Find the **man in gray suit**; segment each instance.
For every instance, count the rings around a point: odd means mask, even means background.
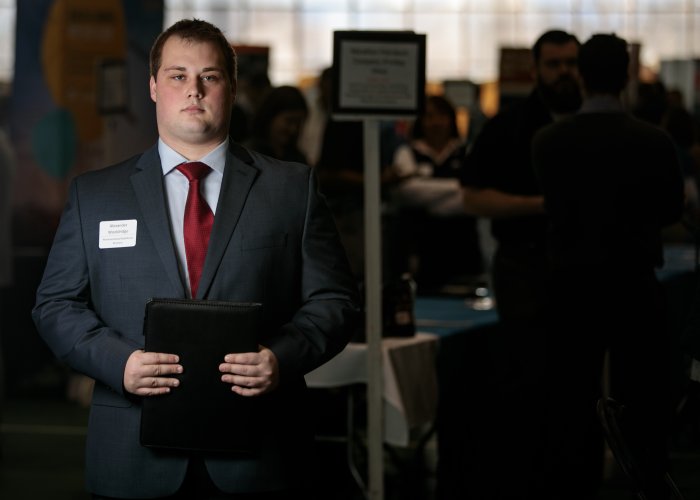
[[[183,19],[161,34],[151,50],[150,94],[156,105],[159,143],[142,154],[111,167],[74,178],[32,313],[37,328],[56,356],[76,370],[95,379],[86,450],[86,484],[94,498],[283,498],[304,492],[311,474],[307,455],[314,439],[306,412],[304,374],[330,359],[346,345],[359,321],[358,293],[331,216],[319,191],[313,171],[305,165],[277,161],[228,142],[229,117],[236,92],[236,56],[220,30],[205,21]],[[227,354],[218,367],[223,382],[239,395],[259,399],[260,417],[256,454],[203,455],[148,448],[139,445],[139,429],[142,399],[178,390],[178,374],[187,370],[176,353],[145,352],[142,330],[145,302],[152,297],[186,298],[263,303],[264,317],[258,352]],[[204,163],[212,170],[200,182],[200,191],[215,216],[198,286],[194,285],[183,226],[189,180],[175,167],[190,160]],[[103,228],[111,224],[120,226],[121,238],[115,242]]]

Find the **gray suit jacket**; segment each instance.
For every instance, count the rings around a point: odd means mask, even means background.
[[[145,301],[152,297],[186,297],[171,235],[159,155],[155,146],[144,153],[115,166],[81,175],[72,181],[67,202],[38,292],[33,318],[40,333],[57,357],[74,369],[96,379],[89,424],[86,455],[86,478],[88,490],[109,497],[145,497],[169,495],[176,491],[185,475],[188,455],[143,448],[139,443],[140,398],[124,395],[123,371],[129,354],[145,345],[142,331]],[[331,215],[319,193],[313,171],[305,165],[276,161],[233,144],[229,150],[210,243],[198,291],[200,299],[262,302],[264,309],[264,328],[259,342],[275,352],[280,366],[280,387],[259,400],[264,410],[260,423],[261,451],[254,456],[207,457],[207,467],[216,485],[230,493],[293,487],[298,478],[309,474],[303,453],[312,440],[303,375],[331,358],[344,347],[359,322],[357,287],[352,276]],[[100,221],[137,220],[136,244],[132,247],[100,249],[98,243]]]

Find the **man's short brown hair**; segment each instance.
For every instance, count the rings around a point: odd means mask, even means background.
[[[233,89],[235,88],[237,76],[237,58],[233,48],[219,28],[208,22],[196,19],[184,19],[177,22],[161,33],[155,41],[151,49],[150,56],[150,74],[155,80],[162,61],[162,52],[164,44],[170,37],[175,36],[187,41],[198,42],[210,42],[219,47],[224,60],[224,69]]]

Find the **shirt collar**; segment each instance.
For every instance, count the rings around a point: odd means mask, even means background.
[[[579,113],[594,113],[617,112],[623,112],[624,110],[622,104],[618,98],[610,95],[596,95],[585,98],[579,111]]]
[[[184,162],[190,161],[182,155],[169,146],[159,138],[158,143],[158,149],[161,160],[163,175],[167,174],[177,166]],[[223,142],[216,147],[199,160],[207,165],[214,170],[223,175],[226,159],[226,154],[228,150],[229,139],[227,137]]]

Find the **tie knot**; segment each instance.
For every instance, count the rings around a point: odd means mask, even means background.
[[[205,164],[201,162],[188,162],[178,165],[176,168],[186,176],[190,182],[194,180],[199,180],[203,178],[211,172],[211,168]]]

